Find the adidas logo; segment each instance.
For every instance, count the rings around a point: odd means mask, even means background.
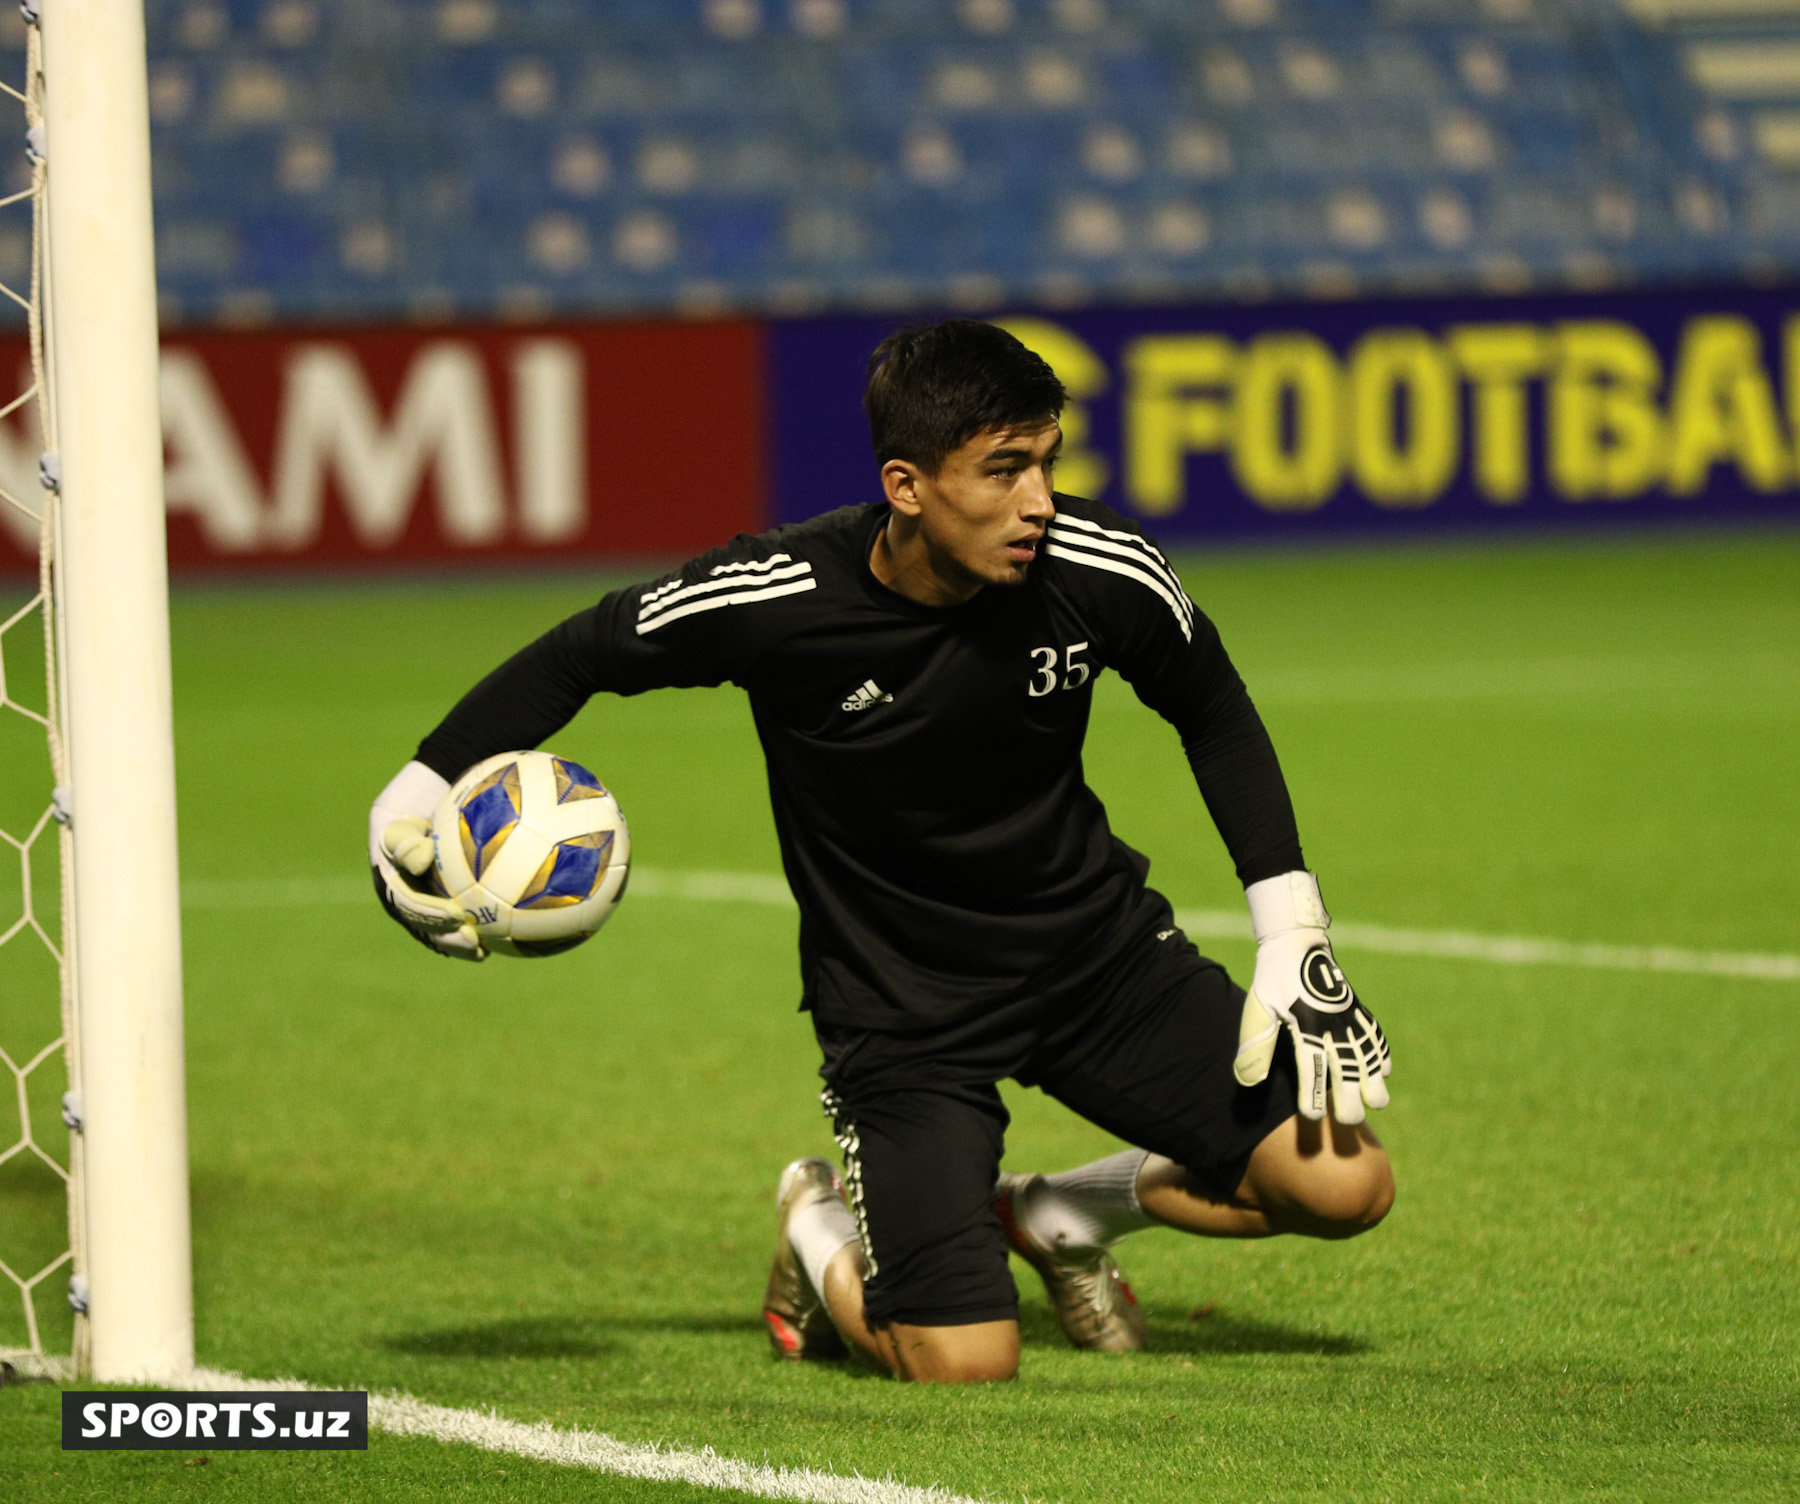
[[[866,681],[842,702],[841,708],[847,712],[859,712],[867,709],[876,704],[893,702],[893,695],[882,691],[872,678]]]

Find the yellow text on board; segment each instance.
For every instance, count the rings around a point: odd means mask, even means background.
[[[1152,517],[1177,512],[1189,502],[1189,458],[1216,453],[1252,502],[1274,512],[1307,512],[1321,507],[1347,483],[1376,505],[1396,509],[1430,507],[1465,471],[1478,495],[1496,505],[1517,504],[1530,493],[1535,450],[1550,494],[1567,502],[1623,501],[1648,495],[1698,496],[1722,466],[1753,490],[1776,494],[1800,483],[1800,314],[1786,321],[1780,352],[1765,351],[1758,327],[1745,317],[1696,315],[1682,325],[1669,363],[1642,330],[1619,320],[1466,323],[1435,330],[1403,326],[1370,328],[1343,354],[1304,330],[1272,330],[1244,340],[1208,332],[1146,334],[1124,344],[1117,372],[1068,327],[1036,317],[1000,321],[1055,368],[1070,392],[1062,489],[1094,495],[1113,477],[1107,457],[1087,447],[1090,403],[1116,389],[1120,405],[1120,487],[1133,510]]]

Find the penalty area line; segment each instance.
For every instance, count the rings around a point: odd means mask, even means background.
[[[1332,925],[1332,939],[1352,950],[1512,965],[1699,975],[1782,982],[1800,981],[1800,955],[1576,942],[1553,939],[1399,927],[1340,920]],[[285,880],[187,880],[182,887],[184,908],[223,910],[349,905],[371,901],[369,883],[347,878],[300,878]],[[784,879],[772,874],[633,868],[627,894],[645,898],[738,903],[793,909],[794,901]],[[1192,938],[1252,940],[1247,913],[1230,909],[1176,909],[1175,920]]]
[[[564,1466],[659,1482],[679,1482],[705,1488],[736,1491],[761,1498],[819,1504],[977,1504],[971,1499],[935,1486],[920,1487],[891,1480],[751,1463],[718,1455],[710,1447],[697,1451],[619,1441],[605,1433],[508,1420],[492,1412],[436,1406],[404,1394],[369,1392],[370,1429],[398,1436],[414,1436]],[[238,1391],[295,1391],[319,1387],[288,1380],[255,1380],[227,1371],[198,1369],[164,1386],[175,1389]]]

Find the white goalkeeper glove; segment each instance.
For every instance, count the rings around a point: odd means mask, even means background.
[[[1390,1051],[1380,1026],[1356,996],[1334,958],[1326,932],[1330,922],[1313,873],[1296,871],[1252,884],[1245,890],[1258,949],[1253,981],[1243,1007],[1234,1073],[1241,1084],[1251,1087],[1267,1078],[1283,1024],[1291,1031],[1299,1072],[1298,1111],[1314,1122],[1325,1117],[1328,1087],[1334,1117],[1343,1124],[1362,1123],[1366,1109],[1381,1109],[1389,1103],[1385,1077],[1391,1073]]]
[[[472,919],[456,901],[446,897],[432,884],[433,853],[430,829],[432,815],[450,784],[421,762],[411,761],[385,787],[370,809],[369,852],[376,893],[389,914],[420,942],[440,954],[466,960],[481,961],[487,956]]]

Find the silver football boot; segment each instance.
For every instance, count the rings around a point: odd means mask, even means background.
[[[838,1359],[846,1355],[845,1347],[832,1322],[821,1293],[815,1290],[788,1236],[788,1223],[797,1210],[827,1197],[844,1198],[844,1185],[835,1167],[824,1158],[808,1157],[792,1161],[783,1171],[777,1189],[778,1240],[763,1303],[763,1317],[775,1355],[783,1360]]]
[[[1009,1244],[1041,1277],[1062,1330],[1075,1347],[1086,1350],[1129,1353],[1144,1348],[1146,1340],[1145,1317],[1129,1284],[1110,1252],[1104,1247],[1058,1250],[1041,1245],[1018,1218],[1015,1203],[1020,1192],[1043,1176],[1003,1173],[998,1180],[995,1208]]]

